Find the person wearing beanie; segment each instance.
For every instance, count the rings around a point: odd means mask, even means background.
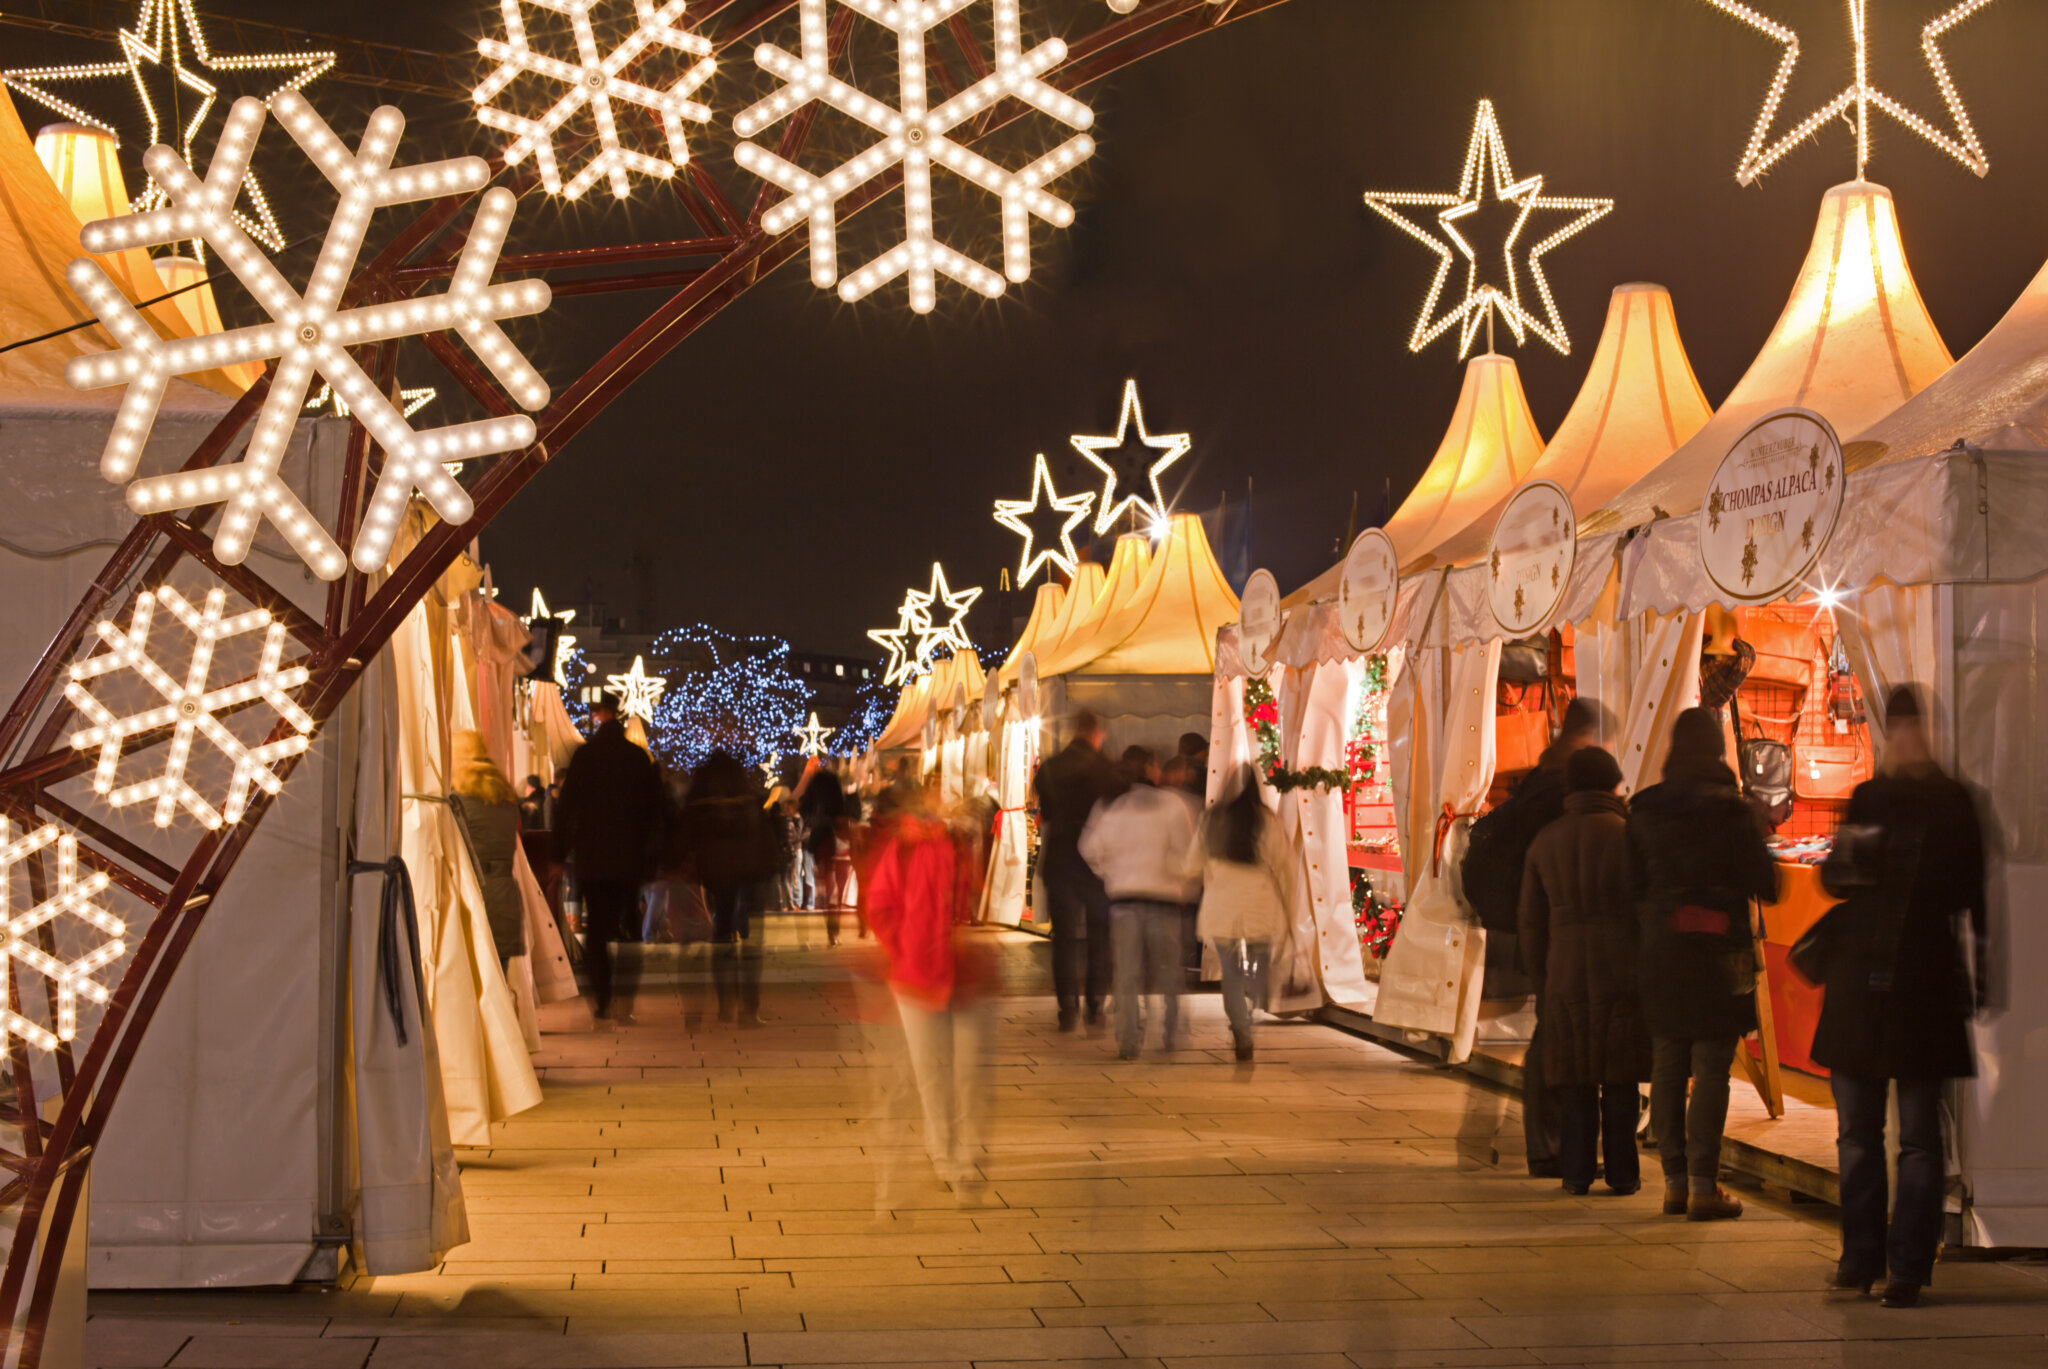
[[[1757,972],[1750,900],[1775,901],[1779,882],[1758,815],[1725,760],[1725,737],[1715,711],[1695,706],[1677,717],[1660,781],[1633,796],[1627,822],[1631,898],[1640,919],[1639,987],[1643,1016],[1653,1040],[1651,1115],[1665,1179],[1664,1212],[1697,1221],[1740,1217],[1742,1203],[1717,1183],[1733,1059],[1740,1038],[1758,1026],[1754,996]]]
[[[1886,1276],[1885,1306],[1910,1307],[1931,1279],[1943,1221],[1945,1154],[1941,1104],[1949,1079],[1976,1075],[1969,1021],[1989,997],[1985,847],[1970,792],[1935,764],[1917,695],[1901,685],[1886,700],[1880,772],[1852,792],[1835,849],[1820,871],[1826,890],[1845,900],[1827,915],[1822,951],[1823,1007],[1810,1054],[1828,1069],[1837,1110],[1843,1246],[1834,1284],[1865,1291]],[[1897,1102],[1897,1185],[1887,1212],[1887,1107],[1894,1090]],[[1965,955],[1964,924],[1973,940]]]
[[[1585,1195],[1600,1172],[1598,1149],[1605,1152],[1605,1184],[1616,1194],[1632,1194],[1640,1188],[1640,1163],[1635,1144],[1639,1083],[1650,1079],[1651,1043],[1642,1019],[1637,983],[1638,936],[1629,884],[1625,804],[1617,792],[1623,776],[1614,756],[1596,745],[1575,749],[1563,766],[1567,791],[1563,815],[1537,834],[1529,852],[1519,908],[1520,945],[1536,987],[1538,1013],[1546,1038],[1540,1066],[1556,1101],[1560,1128],[1558,1157],[1564,1189]]]

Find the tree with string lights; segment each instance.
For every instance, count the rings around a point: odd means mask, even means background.
[[[791,736],[803,726],[812,703],[813,690],[790,669],[788,642],[773,636],[734,636],[702,623],[661,633],[648,653],[650,669],[665,676],[668,682],[656,706],[649,733],[658,757],[670,765],[693,768],[715,750],[726,750],[753,766],[785,748]]]

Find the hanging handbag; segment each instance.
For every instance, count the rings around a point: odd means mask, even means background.
[[[1739,744],[1739,756],[1744,790],[1768,808],[1775,810],[1791,803],[1794,794],[1792,752],[1787,743],[1768,738],[1744,738]]]
[[[1756,657],[1748,676],[1748,682],[1780,684],[1804,691],[1812,685],[1816,641],[1811,625],[1750,614],[1739,638],[1753,648]]]
[[[1794,793],[1801,801],[1838,803],[1846,802],[1854,788],[1872,774],[1866,752],[1862,746],[1818,746],[1801,744],[1794,752]]]
[[[1502,647],[1498,677],[1502,682],[1521,683],[1537,683],[1549,679],[1549,639],[1547,633],[1523,640],[1504,643]]]
[[[1539,710],[1524,710],[1496,714],[1496,775],[1505,775],[1534,770],[1550,741],[1547,714]]]

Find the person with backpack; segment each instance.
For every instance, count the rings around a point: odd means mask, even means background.
[[[1564,814],[1568,789],[1564,773],[1570,756],[1593,743],[1598,719],[1590,703],[1574,698],[1567,707],[1558,732],[1533,769],[1519,781],[1505,799],[1473,824],[1460,870],[1463,893],[1488,934],[1489,962],[1519,937],[1519,913],[1528,853],[1538,834]],[[1545,1039],[1543,1006],[1539,996],[1536,1026],[1524,1059],[1522,1108],[1527,1168],[1532,1177],[1559,1178],[1560,1124],[1541,1059]],[[1534,967],[1523,965],[1524,972],[1540,979]]]

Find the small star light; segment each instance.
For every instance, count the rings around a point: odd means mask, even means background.
[[[1105,475],[1105,486],[1097,504],[1094,531],[1106,532],[1128,508],[1145,519],[1149,526],[1166,520],[1166,503],[1159,484],[1160,473],[1191,450],[1191,436],[1186,433],[1153,435],[1147,431],[1135,379],[1126,381],[1116,435],[1112,437],[1071,436],[1070,444]],[[1127,448],[1127,432],[1135,423],[1139,445],[1159,454],[1146,465],[1146,453],[1139,452],[1135,460],[1121,458],[1114,464],[1102,456],[1104,452],[1121,453]],[[1135,488],[1119,497],[1120,475],[1127,475]],[[1144,498],[1145,483],[1150,486],[1151,500]]]
[[[1869,112],[1873,105],[1983,178],[1990,166],[1939,48],[1939,38],[1989,4],[1992,0],[1961,0],[1922,27],[1921,49],[1955,126],[1954,135],[1946,134],[1868,82],[1867,12],[1870,0],[1847,0],[1856,80],[1774,142],[1765,146],[1801,51],[1797,32],[1738,0],[1706,0],[1710,4],[1783,44],[1783,55],[1736,173],[1738,183],[1746,186],[1831,120],[1853,110],[1856,139],[1857,180],[1862,180],[1869,155]]]
[[[282,91],[300,89],[335,65],[335,52],[317,51],[237,55],[214,55],[190,0],[143,0],[134,28],[118,30],[119,61],[0,71],[0,84],[78,123],[104,131],[119,144],[119,134],[111,125],[48,90],[48,83],[127,77],[139,100],[148,128],[148,146],[169,141],[180,150],[188,166],[194,159],[194,144],[218,98],[218,88],[200,72],[260,71],[281,73],[284,80],[261,97],[267,107]],[[252,170],[229,203],[246,196],[252,215],[232,210],[233,221],[247,234],[274,252],[286,246],[259,180]],[[167,138],[144,75],[145,66],[167,69],[174,86],[175,106],[192,101],[190,117]],[[170,201],[153,171],[129,208],[138,213],[161,208]],[[186,65],[187,55],[197,60],[197,68]],[[190,94],[177,97],[177,87]]]
[[[551,610],[537,587],[532,592],[530,612],[523,624],[528,625],[539,619],[555,618],[566,626],[575,619],[576,609]],[[553,664],[553,677],[558,680],[568,680],[567,669],[572,660],[577,637],[565,632],[558,635],[556,652]]]
[[[547,192],[576,200],[603,176],[617,199],[629,196],[629,171],[665,180],[690,159],[683,121],[709,123],[713,111],[690,97],[715,75],[713,45],[703,37],[672,27],[685,9],[685,0],[668,0],[657,9],[652,0],[634,0],[637,28],[608,52],[600,54],[590,15],[603,0],[530,0],[534,5],[568,17],[578,51],[573,62],[532,49],[521,16],[521,0],[501,0],[506,39],[480,38],[479,52],[500,64],[473,92],[477,117],[485,126],[515,135],[503,153],[506,164],[515,165],[533,155]],[[553,137],[586,103],[591,109],[600,150],[565,184],[560,177]],[[660,114],[670,159],[652,156],[621,144],[613,102],[637,105]],[[539,118],[526,118],[498,108],[490,103],[522,73],[561,83],[566,89]],[[699,59],[671,85],[661,91],[624,78],[623,73],[657,44]]]
[[[910,306],[920,314],[934,309],[936,276],[943,275],[991,299],[1030,277],[1030,217],[1064,228],[1074,220],[1073,206],[1044,187],[1092,155],[1095,143],[1084,131],[1014,173],[953,140],[952,131],[1011,97],[1078,131],[1092,126],[1092,110],[1040,79],[1066,59],[1067,47],[1057,37],[1023,51],[1018,0],[992,0],[993,63],[969,42],[970,63],[985,75],[931,108],[925,42],[933,29],[961,37],[959,14],[981,0],[842,0],[848,9],[895,33],[899,105],[892,107],[833,75],[827,0],[799,0],[801,59],[770,42],[755,48],[756,64],[785,84],[772,94],[741,111],[734,119],[735,133],[747,140],[818,101],[867,126],[880,140],[819,177],[748,140],[734,150],[738,165],[789,193],[761,218],[766,231],[780,234],[809,218],[812,282],[851,303],[907,273]],[[932,212],[932,173],[934,163],[1000,200],[1005,271],[1001,275],[937,239]],[[901,165],[905,239],[840,282],[836,246],[838,202]]]
[[[346,569],[341,551],[278,473],[284,452],[316,373],[328,381],[387,455],[355,542],[352,561],[365,574],[382,569],[414,489],[449,523],[467,523],[474,503],[441,463],[523,448],[535,441],[536,425],[524,416],[490,418],[416,432],[350,354],[364,344],[453,328],[523,408],[547,404],[549,387],[500,329],[498,319],[539,313],[551,300],[544,281],[490,282],[512,217],[515,196],[501,186],[484,193],[445,293],[345,309],[339,307],[374,210],[479,189],[489,179],[486,164],[475,156],[392,168],[405,117],[393,106],[374,109],[358,149],[352,154],[302,95],[287,89],[273,100],[279,120],[340,196],[304,294],[296,293],[226,211],[243,181],[266,111],[254,98],[236,101],[203,183],[171,147],[155,146],[143,158],[169,198],[169,207],[86,224],[80,237],[87,252],[105,253],[199,236],[211,244],[269,317],[270,322],[167,342],[160,339],[92,258],[77,259],[67,269],[67,280],[122,345],[117,351],[70,361],[65,378],[76,389],[126,386],[100,465],[107,480],[129,483],[128,504],[143,515],[224,502],[213,550],[225,565],[245,559],[259,518],[268,518],[317,576],[332,581]],[[240,462],[139,479],[133,477],[170,376],[271,357],[280,361]]]
[[[1615,201],[1607,198],[1568,198],[1543,195],[1543,175],[1515,180],[1491,100],[1480,101],[1457,192],[1366,192],[1364,203],[1435,253],[1440,261],[1408,345],[1416,353],[1454,326],[1460,326],[1460,358],[1466,356],[1483,321],[1490,326],[1496,313],[1521,344],[1532,331],[1561,354],[1570,354],[1569,338],[1541,267],[1544,255],[1611,211]],[[1503,285],[1482,281],[1479,255],[1458,229],[1457,222],[1479,210],[1490,178],[1494,201],[1516,205],[1518,214],[1499,254]],[[1544,310],[1542,320],[1523,307],[1514,257],[1520,234],[1534,211],[1564,211],[1577,216],[1527,251],[1527,267]],[[1456,252],[1467,261],[1467,285],[1462,303],[1438,316],[1437,310]],[[1440,207],[1435,233],[1399,211],[1401,206]]]
[[[77,1001],[80,996],[105,1005],[110,993],[91,976],[125,954],[125,923],[93,900],[109,886],[109,877],[98,870],[80,877],[77,837],[48,823],[16,839],[10,821],[0,817],[0,930],[5,932],[0,954],[49,980],[56,988],[55,1033],[19,1013],[12,1005],[0,1000],[0,1042],[15,1035],[46,1051],[55,1052],[61,1043],[76,1039]],[[18,916],[13,915],[13,866],[54,845],[56,849],[55,891]],[[108,938],[74,961],[62,961],[43,948],[38,931],[68,913]],[[16,995],[16,1002],[26,1002],[26,992]]]
[[[810,713],[807,725],[796,730],[796,734],[800,739],[800,754],[808,758],[820,756],[825,753],[829,741],[831,730],[821,724],[815,711]]]
[[[930,662],[939,647],[949,647],[955,651],[972,651],[972,644],[966,632],[964,616],[983,591],[977,586],[956,592],[950,589],[941,564],[934,562],[930,589],[919,596],[926,605],[942,607],[952,615],[943,626],[936,626],[928,612],[919,628],[916,658],[920,670]]]
[[[1046,458],[1041,452],[1035,458],[1032,492],[1027,500],[995,500],[995,521],[1022,536],[1024,543],[1017,580],[1019,585],[1027,583],[1040,567],[1049,563],[1071,576],[1074,572],[1078,558],[1071,533],[1088,518],[1095,497],[1092,492],[1060,497],[1053,487]],[[1064,519],[1056,542],[1039,545],[1029,517],[1043,507],[1048,507]]]
[[[780,769],[782,756],[778,751],[770,751],[766,759],[759,767],[769,787],[773,788],[781,783]]]
[[[629,671],[623,674],[611,674],[606,677],[607,683],[620,699],[619,712],[627,718],[637,717],[650,723],[653,719],[655,706],[665,687],[665,677],[650,676],[645,673],[643,657],[636,655]]]
[[[71,733],[70,744],[76,750],[101,749],[92,787],[116,808],[154,799],[154,825],[167,828],[181,805],[210,830],[237,823],[245,813],[251,784],[274,796],[282,786],[271,766],[306,749],[314,721],[286,692],[306,683],[310,672],[302,665],[280,668],[287,631],[260,607],[227,618],[225,590],[212,589],[199,609],[169,587],[138,595],[127,632],[105,619],[97,624],[97,635],[108,651],[73,665],[64,695],[91,723]],[[114,782],[123,744],[129,737],[168,727],[173,731],[161,774],[117,789]],[[182,684],[149,655],[149,635],[157,604],[162,603],[193,635],[193,647]],[[186,772],[195,736],[204,737],[234,764],[226,799],[218,810],[187,783]],[[207,689],[217,643],[259,629],[265,633],[256,675],[221,688]],[[164,702],[122,718],[86,688],[84,682],[125,669],[141,677]],[[219,720],[219,713],[261,699],[296,730],[294,734],[250,748]]]
[[[924,607],[930,602],[926,596],[920,604],[918,592],[910,590],[900,608],[898,625],[892,629],[870,629],[867,635],[890,654],[884,669],[884,684],[895,684],[920,672],[921,664],[906,639],[929,628],[929,616]]]

